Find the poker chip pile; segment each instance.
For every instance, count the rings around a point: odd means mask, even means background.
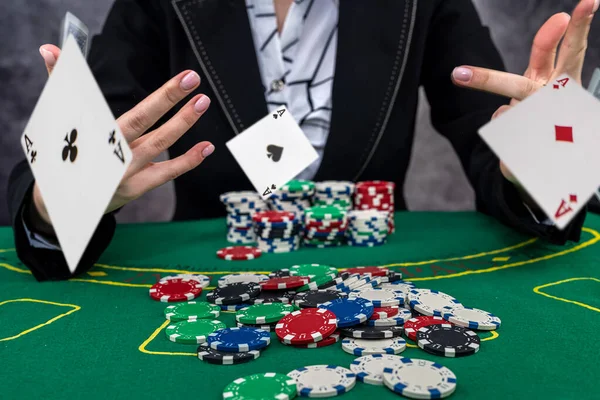
[[[347,226],[347,212],[341,208],[331,205],[324,206],[315,206],[306,210],[304,218],[303,237],[303,246],[310,247],[323,248],[340,246],[345,243],[345,237]]]
[[[300,221],[305,210],[311,206],[311,200],[315,192],[315,183],[307,180],[293,180],[282,186],[281,186],[279,190],[271,195],[267,200],[269,205],[272,210],[293,212]]]
[[[166,307],[164,314],[170,322],[165,331],[168,340],[178,343],[199,345],[197,350],[198,358],[205,362],[224,365],[245,363],[258,358],[275,338],[288,348],[316,349],[340,343],[343,351],[357,357],[347,367],[329,364],[304,366],[287,373],[262,373],[238,378],[224,388],[223,399],[264,398],[327,397],[339,395],[351,390],[358,381],[366,384],[383,386],[404,397],[418,399],[443,398],[451,395],[456,390],[457,378],[453,372],[439,363],[400,355],[407,347],[407,339],[416,342],[418,347],[428,353],[448,357],[460,357],[476,354],[481,346],[476,330],[496,330],[501,324],[499,317],[482,310],[464,306],[451,295],[434,290],[417,288],[411,282],[403,281],[400,273],[376,266],[350,268],[340,272],[332,266],[320,264],[301,264],[272,272],[269,276],[249,273],[231,274],[219,278],[217,287],[206,295],[206,302],[195,299],[210,282],[207,276],[190,274],[164,277],[149,290],[151,298],[165,302],[177,302]],[[223,311],[235,311],[236,327],[228,327],[218,318]]]
[[[261,252],[272,253],[278,253],[296,251],[300,246],[300,233],[302,225],[301,219],[295,213],[288,211],[264,211],[255,213],[252,218],[253,222],[253,226],[258,248]]]
[[[335,206],[340,208],[345,211],[348,211],[352,209],[352,196],[354,192],[354,183],[347,181],[324,181],[315,183],[315,193],[313,199],[313,206]]]
[[[357,182],[355,187],[354,202],[354,209],[359,210],[377,210],[387,212],[387,217],[388,233],[392,233],[395,231],[394,220],[394,213],[395,209],[394,204],[394,197],[395,183],[393,182],[374,180],[376,181],[369,181]]]
[[[251,191],[240,191],[238,192],[228,192],[221,195],[219,200],[226,206],[227,214],[226,220],[228,229],[227,238],[227,242],[238,244],[247,244],[254,243],[256,239],[253,229],[253,224],[252,215],[257,212],[268,210],[267,204],[262,200],[258,193]]]
[[[386,244],[389,228],[389,222],[388,213],[378,210],[370,209],[368,210],[353,210],[348,212],[347,245],[354,246],[371,247]]]

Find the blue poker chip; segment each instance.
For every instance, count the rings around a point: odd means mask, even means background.
[[[259,350],[267,347],[270,343],[270,333],[257,328],[243,327],[236,327],[234,328],[228,328],[219,330],[211,334],[207,338],[207,342],[210,347],[215,350],[227,352],[247,352],[253,350]]]
[[[374,312],[374,306],[370,301],[360,298],[351,299],[347,298],[341,298],[324,303],[319,306],[320,308],[324,308],[332,312],[336,315],[338,323],[338,327],[342,328],[360,324],[368,320]]]
[[[220,306],[222,311],[237,311],[244,308],[251,306],[251,304],[243,303],[239,304],[225,305],[218,305]]]

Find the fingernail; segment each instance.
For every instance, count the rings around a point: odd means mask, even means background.
[[[205,158],[209,156],[213,153],[215,149],[214,145],[210,144],[212,145],[207,146],[202,152],[203,157],[205,157]]]
[[[189,72],[181,81],[180,86],[183,90],[187,91],[192,89],[199,84],[200,80],[198,74],[194,72]]]
[[[51,67],[55,65],[56,61],[56,59],[53,54],[53,53],[40,47],[40,49],[39,50],[41,55],[45,61],[46,64]]]
[[[453,70],[453,71],[452,75],[454,79],[454,80],[465,83],[470,81],[473,75],[473,73],[471,69],[462,67],[458,67]]]
[[[595,0],[594,5],[592,12],[593,13],[597,12],[599,8],[600,4],[600,0]]]
[[[194,108],[197,113],[201,113],[205,111],[209,106],[211,102],[209,98],[209,97],[203,95],[200,99],[197,100],[194,106]]]

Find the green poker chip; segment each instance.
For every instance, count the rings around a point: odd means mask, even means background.
[[[338,207],[331,205],[326,206],[317,206],[306,209],[305,217],[309,220],[325,220],[342,219],[346,214],[346,212]]]
[[[297,393],[296,382],[287,375],[269,372],[270,373],[261,373],[239,378],[235,380],[226,386],[223,392],[223,399],[228,400],[260,400],[283,399],[292,399],[296,397]]]
[[[300,264],[292,266],[289,270],[292,276],[301,276],[308,277],[311,279],[329,275],[337,276],[337,269],[331,266],[322,264]]]
[[[306,180],[292,180],[282,186],[281,186],[280,190],[286,192],[311,192],[315,190],[315,186],[314,182]]]
[[[336,278],[336,274],[328,274],[326,275],[317,277],[313,279],[311,279],[311,282],[296,289],[295,288],[296,292],[301,292],[311,290],[316,290],[321,289],[321,286],[326,284],[332,281]]]
[[[264,303],[260,304],[256,304],[240,310],[236,312],[236,321],[245,324],[268,324],[276,322],[283,318],[286,315],[294,311],[294,307],[290,304],[278,303]]]
[[[220,316],[220,306],[202,301],[191,301],[172,305],[165,308],[164,312],[166,319],[174,322],[210,318],[214,319]]]
[[[226,327],[225,323],[217,320],[213,320],[199,319],[200,320],[188,321],[182,321],[176,322],[168,326],[165,330],[167,337],[173,342],[185,344],[201,344],[206,342],[208,335]]]

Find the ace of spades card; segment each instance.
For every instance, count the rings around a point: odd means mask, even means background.
[[[95,230],[131,161],[132,154],[75,40],[70,36],[63,47],[60,57],[44,88],[21,138],[21,142],[49,215],[58,240],[70,270],[74,271]]]
[[[597,172],[600,168],[600,158],[598,154],[600,147],[600,102],[584,89],[571,77],[565,74],[552,81],[507,112],[503,114],[480,129],[480,135],[489,146],[505,164],[537,204],[559,229],[564,229],[572,219],[586,204],[593,195],[600,184]]]
[[[291,114],[284,106],[270,113],[240,134],[226,143],[227,147],[246,174],[258,193],[265,199],[269,197],[283,185],[295,177],[319,157],[317,153],[296,122]]]

